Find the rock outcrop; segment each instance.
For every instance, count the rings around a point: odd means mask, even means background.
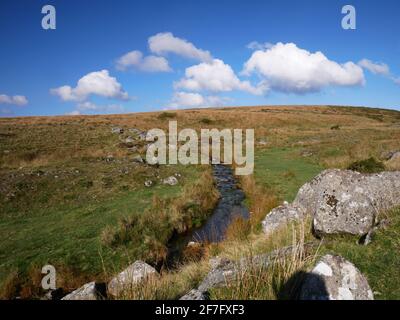
[[[301,287],[300,294],[300,300],[373,300],[373,294],[366,279],[354,265],[340,256],[326,255],[318,262],[312,272],[306,275]]]
[[[346,170],[331,169],[324,171],[312,180],[301,187],[294,202],[274,209],[266,217],[263,222],[263,230],[267,234],[291,221],[299,220],[308,215],[313,216],[313,227],[316,234],[321,236],[331,234],[350,234],[360,236],[366,235],[377,223],[378,214],[400,205],[400,172],[385,172],[374,174],[361,174],[357,172]]]
[[[106,289],[105,284],[100,284],[93,282],[91,282],[86,284],[74,291],[62,298],[62,300],[101,300],[106,298]]]
[[[154,268],[142,261],[136,261],[131,265],[115,277],[109,282],[107,287],[108,293],[115,297],[122,295],[125,290],[129,290],[135,285],[143,281],[148,277],[152,275],[157,275],[158,273]]]

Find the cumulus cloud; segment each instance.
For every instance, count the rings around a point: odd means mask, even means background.
[[[371,60],[367,59],[362,59],[362,60],[358,62],[358,65],[366,69],[375,74],[385,75],[386,76],[390,75],[390,70],[388,65],[383,63],[372,62]]]
[[[216,107],[226,105],[231,99],[226,97],[210,96],[204,96],[198,93],[180,92],[175,92],[172,99],[170,104],[168,105],[168,109],[188,108],[207,107]]]
[[[26,97],[21,95],[17,95],[11,96],[4,94],[0,94],[0,104],[6,104],[19,106],[23,106],[28,104],[28,101]]]
[[[150,51],[158,55],[164,55],[169,53],[173,53],[184,57],[200,61],[211,61],[212,57],[209,51],[202,50],[197,48],[190,42],[184,39],[176,37],[170,32],[160,33],[150,37],[148,40]]]
[[[151,55],[144,57],[143,56],[142,52],[136,50],[129,52],[118,59],[116,63],[116,66],[118,70],[124,71],[130,68],[145,72],[168,72],[172,71],[169,65],[167,60],[163,57],[159,57],[157,56]]]
[[[299,48],[293,43],[277,43],[268,49],[255,51],[250,58],[244,65],[243,74],[248,75],[255,73],[261,76],[271,89],[283,92],[300,94],[319,91],[325,87],[330,86],[352,86],[363,85],[365,81],[363,70],[361,67],[352,62],[348,62],[340,64],[327,58],[323,53],[319,52],[312,53],[306,50]]]
[[[265,86],[261,85],[257,87],[252,86],[249,81],[241,81],[235,74],[231,67],[219,59],[213,59],[211,63],[205,62],[190,67],[185,70],[185,77],[173,84],[176,89],[183,89],[191,91],[200,91],[205,90],[215,92],[226,92],[236,90],[246,91],[247,92],[260,95],[264,93],[266,89]]]
[[[75,88],[67,85],[57,88],[49,90],[51,93],[58,96],[65,101],[83,101],[87,99],[90,95],[96,95],[108,98],[112,98],[124,100],[130,99],[129,98],[128,94],[123,90],[121,85],[116,78],[110,76],[108,70],[102,70],[100,71],[92,72],[82,77],[78,82]]]

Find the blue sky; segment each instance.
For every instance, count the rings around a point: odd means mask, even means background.
[[[53,0],[1,0],[0,5],[0,116],[84,114],[136,112],[202,106],[291,104],[321,104],[360,105],[400,109],[400,41],[398,35],[400,28],[400,3],[396,1],[335,1],[265,1],[243,0],[191,1]],[[344,30],[341,26],[342,14],[341,9],[346,3],[356,7],[357,30]],[[56,7],[56,30],[45,30],[41,28],[42,8],[46,3]]]

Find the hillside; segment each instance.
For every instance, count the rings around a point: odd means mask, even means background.
[[[200,109],[116,115],[4,118],[0,119],[0,280],[3,297],[21,296],[27,298],[40,296],[41,267],[47,263],[56,266],[58,273],[58,285],[68,292],[95,278],[104,281],[133,261],[141,259],[164,271],[168,280],[179,284],[162,298],[175,298],[198,281],[205,271],[205,260],[218,254],[231,257],[247,253],[251,248],[260,251],[270,250],[291,243],[291,233],[270,241],[260,235],[260,222],[271,209],[284,201],[292,201],[302,185],[327,168],[346,168],[358,161],[374,158],[387,170],[400,170],[400,159],[386,160],[385,153],[400,149],[400,112],[391,110],[330,106],[263,106],[213,109]],[[234,223],[228,231],[227,240],[219,245],[210,244],[184,266],[181,278],[169,273],[164,263],[168,253],[167,243],[175,233],[183,233],[202,224],[215,206],[219,194],[213,182],[210,166],[147,165],[140,160],[145,154],[146,142],[136,137],[141,132],[156,128],[167,130],[169,120],[177,120],[179,129],[224,128],[254,128],[256,137],[255,170],[252,176],[237,178],[247,198],[245,202],[252,216],[248,228],[244,228],[241,221]],[[379,292],[386,286],[399,260],[391,255],[383,258],[382,254],[389,246],[393,251],[397,245],[384,237],[365,251],[353,246],[353,242],[341,239],[325,246],[321,250],[335,250],[359,262],[359,268],[369,276]],[[400,298],[398,286],[389,293],[381,292],[382,297]],[[388,262],[395,265],[389,265],[386,275],[377,279],[381,266]],[[162,181],[172,176],[177,178],[179,184],[171,185]],[[214,292],[216,298],[230,297],[231,292]],[[396,233],[399,227],[397,222],[391,232]],[[154,297],[147,291],[141,297]],[[113,132],[113,128],[123,129],[119,132]],[[260,298],[271,297],[271,292]],[[247,234],[239,234],[245,229]]]

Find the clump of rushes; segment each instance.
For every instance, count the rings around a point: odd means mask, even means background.
[[[376,159],[372,157],[370,158],[365,160],[357,161],[351,164],[348,168],[350,170],[356,171],[362,173],[374,173],[381,172],[385,170],[385,165],[381,162],[376,160]]]
[[[195,183],[185,186],[179,197],[165,199],[154,196],[152,205],[143,214],[139,214],[121,219],[116,227],[108,226],[102,231],[100,238],[103,245],[111,247],[123,246],[140,248],[140,252],[137,253],[135,258],[142,258],[151,263],[158,263],[165,258],[167,251],[166,245],[174,232],[182,233],[194,227],[206,219],[214,207],[219,196],[218,192],[215,187],[213,178],[210,171],[207,169]]]
[[[261,222],[265,217],[267,213],[278,205],[278,201],[277,198],[272,190],[268,190],[264,187],[256,184],[253,174],[249,176],[241,176],[240,179],[241,189],[245,192],[250,213],[250,224],[252,232],[261,230]]]

